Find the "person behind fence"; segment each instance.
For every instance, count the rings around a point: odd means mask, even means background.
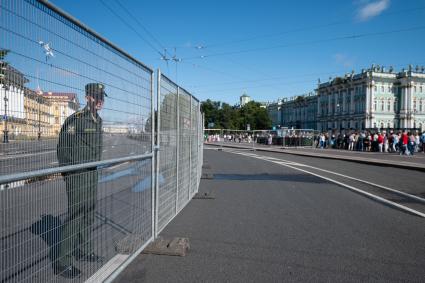
[[[98,172],[96,167],[77,170],[63,174],[66,185],[66,190],[68,202],[68,215],[63,227],[62,234],[62,239],[59,251],[58,259],[53,263],[53,268],[55,273],[67,278],[73,278],[79,276],[81,272],[72,263],[73,258],[79,261],[98,262],[103,259],[95,254],[91,239],[91,226],[94,222],[97,197]],[[89,83],[85,87],[87,105],[81,111],[77,111],[66,119],[60,131],[57,149],[57,155],[60,166],[74,165],[97,161],[101,160],[102,148],[102,120],[98,113],[103,108],[104,98],[106,95],[103,84],[95,83]]]

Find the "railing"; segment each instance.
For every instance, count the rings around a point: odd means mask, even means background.
[[[254,150],[261,147],[269,147],[273,146],[282,147],[313,147],[319,132],[311,129],[289,129],[267,130],[243,130],[221,129],[204,129],[204,140],[206,143],[210,143],[222,145],[230,145],[247,148]]]
[[[62,281],[66,278],[75,281],[110,281],[155,238],[188,202],[198,189],[202,159],[203,122],[198,100],[158,71],[157,84],[152,70],[48,2],[31,0],[0,0],[0,48],[1,54],[0,93],[2,138],[0,148],[0,236],[1,282],[33,282]],[[80,261],[79,254],[96,254],[92,262]],[[68,273],[60,267],[70,265],[76,267],[80,273]],[[158,104],[154,105],[154,91],[156,87]]]

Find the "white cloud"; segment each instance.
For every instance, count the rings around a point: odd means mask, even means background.
[[[341,53],[337,53],[336,55],[335,53],[333,57],[336,63],[343,66],[347,68],[350,67],[352,67],[354,64],[354,59],[346,55]]]
[[[364,3],[362,7],[357,11],[357,16],[358,20],[362,21],[366,21],[381,14],[384,11],[390,6],[390,0],[376,0],[378,1],[369,2],[369,1]]]

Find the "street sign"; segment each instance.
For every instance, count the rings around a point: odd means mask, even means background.
[[[247,124],[246,127],[247,131],[250,131],[250,124]]]
[[[3,120],[7,120],[7,115],[3,115],[2,118]]]

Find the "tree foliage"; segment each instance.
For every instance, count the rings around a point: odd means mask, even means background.
[[[268,129],[271,127],[271,120],[265,108],[262,108],[260,103],[253,101],[250,102],[241,107],[237,106],[233,106],[219,101],[213,101],[209,99],[201,103],[201,109],[205,116],[205,127],[207,128],[210,123],[214,124],[214,128],[232,129],[239,130],[245,130],[249,123],[251,130]]]

